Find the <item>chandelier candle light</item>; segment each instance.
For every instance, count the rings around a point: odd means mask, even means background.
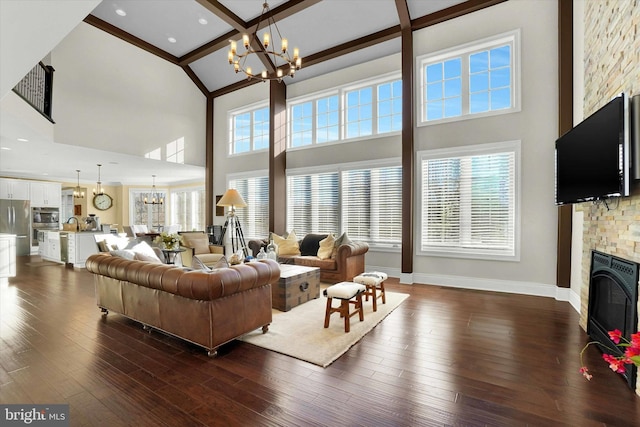
[[[157,205],[161,205],[164,203],[164,199],[158,194],[156,190],[155,179],[156,175],[152,175],[153,181],[151,196],[152,198],[150,202],[146,196],[144,199],[144,204]]]
[[[93,195],[103,195],[104,193],[102,186],[102,184],[100,174],[100,169],[102,165],[101,164],[97,164],[98,168],[98,174],[97,187],[93,189]]]
[[[293,57],[290,56],[288,48],[288,40],[282,36],[272,16],[268,3],[265,2],[258,22],[253,33],[249,35],[243,33],[242,40],[245,49],[245,53],[238,53],[237,48],[237,42],[234,40],[230,40],[230,48],[228,54],[228,58],[229,64],[233,66],[236,73],[241,72],[245,74],[249,80],[259,80],[263,81],[274,80],[281,81],[285,73],[291,77],[294,77],[296,70],[301,69],[301,59],[298,48],[294,48],[293,53]],[[270,60],[276,72],[269,72],[265,69],[259,74],[253,74],[251,67],[246,65],[247,58],[251,55],[256,55],[256,57],[265,56],[266,60]],[[261,26],[264,18],[267,25],[261,40],[257,33]],[[280,41],[280,50],[276,51],[273,46],[275,42],[274,31]]]
[[[74,198],[84,198],[85,196],[84,191],[81,190],[79,183],[79,176],[80,170],[76,170],[77,174],[77,185],[74,190],[73,195]]]

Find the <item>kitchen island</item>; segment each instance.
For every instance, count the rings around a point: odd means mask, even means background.
[[[42,259],[62,263],[69,264],[75,267],[84,268],[86,260],[90,255],[99,252],[95,236],[104,233],[100,231],[81,231],[77,232],[69,231],[45,231],[39,244],[39,254]]]

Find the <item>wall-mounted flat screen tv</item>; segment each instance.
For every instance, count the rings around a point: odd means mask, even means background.
[[[591,201],[619,196],[628,196],[630,191],[630,129],[629,100],[624,93],[609,102],[572,129],[556,140],[555,153],[555,170],[556,174],[555,191],[555,200],[558,205]]]

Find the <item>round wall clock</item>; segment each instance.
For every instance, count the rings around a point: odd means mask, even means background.
[[[101,210],[105,210],[109,209],[112,205],[113,201],[111,197],[107,194],[106,193],[104,194],[98,194],[94,196],[93,200],[93,204],[96,209]]]

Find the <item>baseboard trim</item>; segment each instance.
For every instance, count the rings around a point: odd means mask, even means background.
[[[511,293],[535,296],[539,296],[553,298],[559,301],[568,301],[579,313],[580,300],[578,296],[568,288],[562,288],[554,285],[541,283],[494,279],[489,279],[458,276],[429,274],[425,273],[402,273],[400,269],[376,266],[366,266],[366,271],[381,271],[386,273],[390,277],[400,278],[400,284],[413,284],[417,283],[430,285],[486,291]]]

